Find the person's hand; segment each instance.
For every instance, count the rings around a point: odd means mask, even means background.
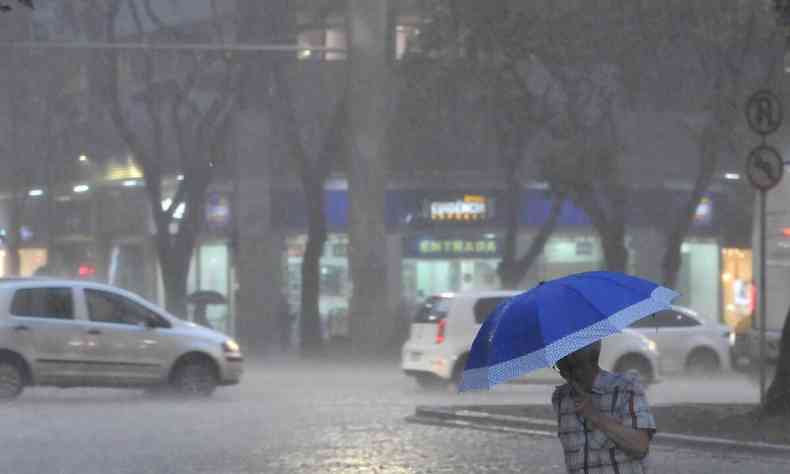
[[[573,395],[575,413],[579,416],[587,418],[593,417],[595,413],[590,394],[583,389],[579,384],[574,381],[570,381],[571,384],[574,390],[574,397]]]

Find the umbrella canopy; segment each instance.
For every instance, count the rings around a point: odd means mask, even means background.
[[[210,290],[201,290],[194,292],[187,297],[187,302],[191,304],[201,304],[205,305],[216,304],[225,304],[227,301],[225,297],[220,293],[216,291]]]
[[[615,272],[586,272],[546,282],[499,305],[483,323],[472,345],[459,390],[489,389],[498,383],[517,377],[538,369],[549,367],[565,356],[627,327],[638,319],[668,308],[678,293],[641,278]]]

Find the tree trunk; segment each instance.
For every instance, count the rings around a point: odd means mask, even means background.
[[[511,289],[516,287],[520,282],[519,270],[517,260],[517,240],[519,228],[520,194],[521,188],[516,171],[517,166],[509,162],[505,168],[506,176],[505,214],[506,226],[503,257],[498,268],[499,277],[503,288]]]
[[[608,185],[608,196],[612,209],[611,216],[607,216],[607,214],[598,201],[595,191],[590,185],[576,184],[573,193],[574,202],[587,214],[600,238],[604,256],[605,267],[609,271],[625,272],[628,267],[628,253],[625,243],[625,212],[626,192],[624,187],[613,184]]]
[[[389,10],[387,0],[348,0],[349,62],[349,120],[351,148],[349,155],[350,245],[349,256],[353,290],[350,307],[351,319],[352,351],[358,355],[376,356],[392,334],[394,305],[388,298],[387,283],[385,205],[386,179],[385,140],[390,115],[388,97],[391,92],[389,29]]]
[[[611,229],[600,232],[602,237],[602,244],[606,268],[608,271],[621,272],[626,272],[628,265],[628,253],[625,244],[625,227],[622,221],[613,224]]]
[[[185,259],[186,263],[184,265],[184,259],[174,255],[161,255],[160,252],[159,258],[165,295],[165,308],[172,314],[182,319],[186,319],[187,315],[187,280],[189,272],[189,266],[190,258]]]
[[[302,263],[302,283],[300,333],[300,348],[303,357],[314,357],[324,355],[320,323],[320,310],[319,306],[320,292],[320,262],[327,237],[326,222],[324,211],[324,197],[323,180],[303,176],[303,184],[306,194],[308,210],[308,234],[305,252]]]
[[[500,267],[499,271],[503,289],[517,289],[533,264],[538,257],[542,253],[546,243],[555,230],[565,199],[564,193],[555,195],[549,217],[530,244],[529,248],[525,254],[514,262],[512,267],[505,269]]]
[[[674,288],[677,283],[677,279],[682,263],[681,247],[690,230],[698,207],[711,182],[717,166],[718,156],[713,148],[714,144],[710,142],[712,135],[709,131],[703,135],[700,160],[700,172],[697,177],[690,197],[670,232],[667,239],[667,246],[662,264],[663,284],[669,288]]]
[[[767,416],[776,415],[786,415],[790,414],[790,308],[788,308],[780,341],[780,351],[775,375],[766,392],[765,404],[762,408],[762,413]]]

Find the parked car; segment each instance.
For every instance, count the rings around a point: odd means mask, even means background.
[[[455,294],[451,293],[440,294],[429,297],[418,310],[411,325],[410,334],[402,349],[402,370],[408,375],[414,377],[419,386],[426,388],[459,383],[473,341],[481,325],[499,304],[521,292],[515,291],[480,291]],[[654,342],[635,331],[627,329],[605,339],[600,358],[600,367],[619,372],[637,370],[646,383],[657,382],[659,377],[659,356]],[[561,382],[560,376],[550,369],[543,369],[527,375],[523,380]]]
[[[669,309],[641,319],[630,326],[655,342],[661,355],[661,368],[663,374],[680,373],[688,373],[694,375],[709,375],[722,371],[731,370],[731,352],[734,341],[734,334],[728,326],[701,316],[690,308],[674,305]]]
[[[171,316],[164,310],[131,293],[110,286],[83,281],[44,279],[31,279],[0,279],[0,399],[11,399],[19,395],[27,385],[44,385],[62,387],[155,387],[169,385],[184,394],[209,395],[220,385],[239,384],[243,369],[243,358],[237,343],[226,335]]]

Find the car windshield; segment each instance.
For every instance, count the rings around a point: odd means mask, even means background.
[[[790,450],[790,183],[784,176],[790,166],[790,0],[0,0],[0,447],[0,473],[195,473],[645,472],[787,472],[775,457]],[[597,359],[609,389],[598,392],[581,374],[578,405],[552,397],[565,380],[551,366],[579,349],[594,356],[598,340],[604,346]],[[626,440],[615,433],[616,420],[630,432]]]

